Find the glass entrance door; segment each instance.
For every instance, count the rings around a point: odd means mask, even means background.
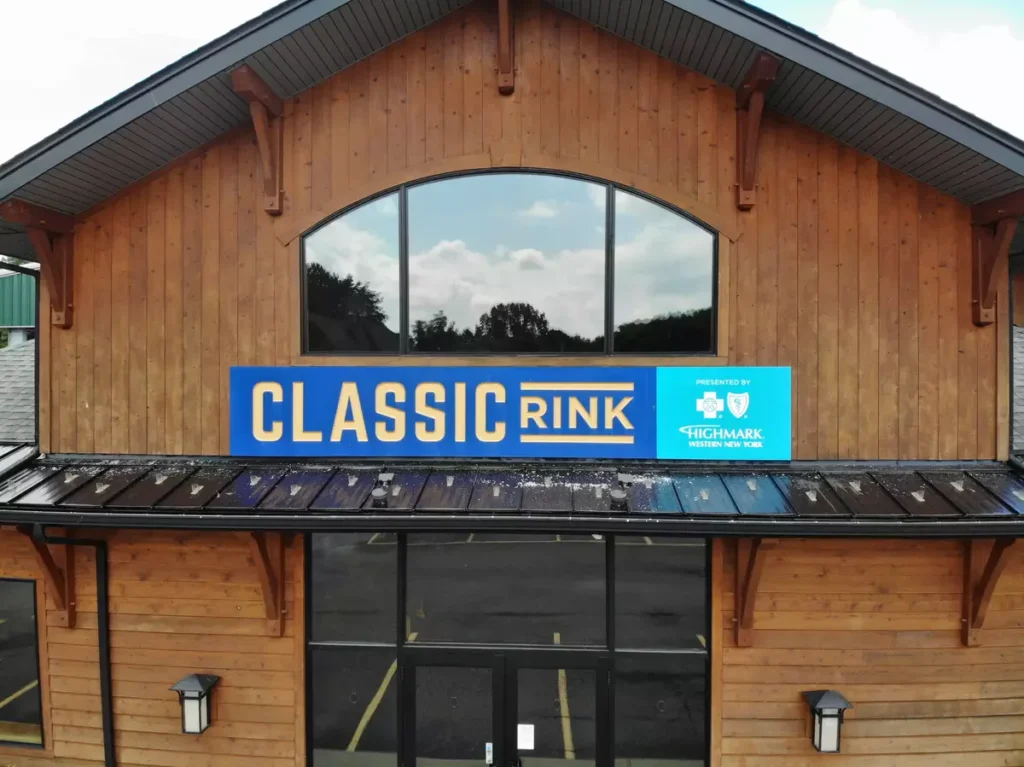
[[[609,677],[607,658],[590,652],[539,652],[535,651],[417,648],[408,655],[402,676],[405,748],[416,767],[561,767],[570,761],[581,767],[604,767],[596,755],[609,752],[603,739],[610,729],[607,722]]]
[[[405,751],[414,767],[483,767],[500,764],[503,753],[500,737],[502,730],[504,672],[502,659],[493,653],[432,650],[410,653],[402,671]]]
[[[609,728],[606,722],[609,678],[607,659],[590,653],[545,653],[541,655],[531,653],[523,656],[513,655],[507,659],[506,666],[506,749],[511,756],[508,767],[565,767],[570,764],[588,767],[597,766],[599,753],[609,753],[602,738],[607,736]]]

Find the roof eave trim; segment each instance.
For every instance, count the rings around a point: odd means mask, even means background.
[[[731,31],[780,56],[801,65],[903,114],[1019,174],[1024,175],[1024,145],[1005,132],[898,77],[769,14],[725,0],[666,0],[672,5]]]
[[[350,0],[302,0],[297,4],[282,4],[197,50],[108,101],[0,166],[0,201],[52,168],[167,101],[239,62],[266,46],[292,33],[318,18],[346,4]]]
[[[470,529],[494,532],[571,532],[632,535],[663,534],[715,537],[922,539],[945,539],[1019,537],[1024,529],[1024,521],[1017,517],[1003,521],[991,520],[924,521],[854,519],[830,520],[809,520],[790,517],[782,520],[743,518],[714,519],[707,517],[649,517],[565,516],[541,514],[511,514],[489,515],[458,513],[371,514],[367,513],[307,514],[172,513],[144,510],[119,512],[55,510],[38,507],[0,508],[0,524],[38,524],[63,527],[93,527],[113,529],[174,529],[178,530],[323,532],[330,531],[373,532],[386,531],[427,532]]]

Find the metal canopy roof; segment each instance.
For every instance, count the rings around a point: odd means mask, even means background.
[[[296,464],[277,461],[247,462],[219,459],[136,458],[116,460],[68,456],[27,461],[0,483],[0,523],[170,528],[255,529],[436,529],[478,527],[486,529],[580,529],[596,532],[644,532],[728,535],[929,537],[933,536],[1018,535],[1024,531],[1024,478],[1002,464],[941,464],[913,469],[881,465],[796,465],[771,471],[749,466],[729,469],[649,468],[626,474],[606,465],[586,464],[559,466],[546,464],[465,466]]]
[[[245,61],[287,99],[417,29],[428,25],[470,0],[289,0],[148,78],[0,166],[0,200],[16,197],[66,213],[79,214],[161,167],[249,120],[245,104],[231,89],[227,72]],[[758,51],[767,50],[784,60],[776,82],[767,96],[769,108],[814,127],[970,204],[1024,188],[1024,142],[908,83],[780,19],[737,0],[548,0],[551,4],[735,88]],[[29,257],[32,251],[23,234],[0,222],[0,252]]]

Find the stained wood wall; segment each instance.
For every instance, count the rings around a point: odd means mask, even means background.
[[[128,767],[292,767],[305,764],[303,596],[301,543],[287,550],[286,621],[283,637],[266,637],[264,604],[256,570],[244,535],[228,534],[119,532],[109,545],[111,655],[118,764]],[[47,594],[40,650],[40,681],[43,694],[46,753],[0,747],[0,764],[12,763],[20,767],[90,767],[103,761],[94,555],[91,548],[76,548],[78,619],[75,629],[59,628],[52,600]],[[213,726],[199,738],[181,734],[181,713],[177,698],[168,688],[186,675],[198,672],[222,676],[213,696]],[[26,540],[19,534],[0,531],[0,577],[39,579],[36,587],[45,593],[45,586]]]
[[[734,543],[718,541],[714,581],[721,598],[720,649],[711,684],[719,693],[714,708],[719,735],[713,742],[715,767],[811,767],[833,761],[846,767],[960,767],[1001,767],[1024,764],[1024,561],[1018,556],[1003,575],[993,597],[979,647],[964,648],[960,642],[960,611],[963,580],[962,551],[958,542],[810,541],[786,541],[767,559],[754,611],[754,647],[735,647],[733,619],[735,572]],[[801,691],[836,688],[856,705],[844,724],[841,756],[821,757],[810,745],[810,719]]]
[[[980,330],[971,324],[968,209],[953,200],[809,129],[768,114],[763,131],[757,207],[748,214],[735,212],[735,93],[533,0],[522,3],[517,17],[515,95],[500,98],[496,86],[494,2],[481,1],[365,60],[289,102],[284,115],[286,192],[284,215],[273,221],[260,208],[262,179],[251,134],[235,135],[145,181],[86,218],[75,237],[76,322],[70,332],[43,327],[41,337],[41,444],[45,452],[215,454],[228,451],[228,369],[233,364],[324,364],[299,355],[298,233],[316,220],[373,192],[421,176],[457,169],[524,165],[586,172],[636,186],[701,215],[730,234],[722,247],[720,308],[724,339],[715,364],[789,365],[794,371],[794,456],[801,459],[970,459],[1003,456],[1009,444],[1008,280],[1003,275],[998,324]],[[470,364],[524,364],[516,360],[454,360]],[[594,364],[637,363],[600,358]]]

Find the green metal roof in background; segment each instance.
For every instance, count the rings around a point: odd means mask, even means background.
[[[35,322],[36,289],[35,278],[22,274],[10,274],[0,276],[0,328],[23,327],[35,327]]]

